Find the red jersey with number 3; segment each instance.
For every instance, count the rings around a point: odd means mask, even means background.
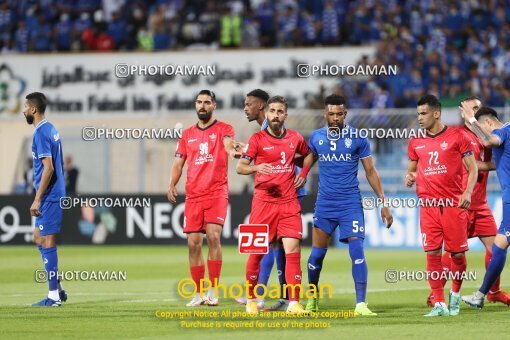
[[[486,192],[489,173],[488,171],[480,171],[478,174],[476,183],[472,195],[471,204],[468,210],[478,210],[486,208],[487,200],[487,194]],[[483,162],[490,162],[492,157],[492,149],[484,147],[476,135],[470,130],[464,126],[459,128],[470,142],[472,146],[475,160]],[[468,172],[463,166],[463,189],[466,189],[468,178]]]
[[[228,156],[225,149],[223,140],[227,137],[234,138],[234,131],[231,125],[215,120],[211,125],[203,129],[198,126],[198,124],[184,130],[181,137],[178,142],[175,156],[186,159],[187,165],[186,196],[186,200],[200,201],[220,197],[224,197],[228,198]]]
[[[272,168],[272,173],[267,175],[258,173],[255,173],[255,183],[254,198],[269,202],[278,203],[284,203],[297,198],[296,188],[294,187],[295,173],[295,163],[294,159],[296,154],[305,156],[309,153],[309,148],[303,137],[296,131],[285,129],[282,135],[278,137],[271,135],[266,129],[254,134],[249,140],[247,150],[241,157],[249,160],[253,160],[255,165],[266,163],[270,164]]]
[[[416,190],[418,198],[442,199],[445,204],[447,199],[453,199],[455,207],[457,204],[464,190],[463,183],[463,157],[473,154],[473,147],[465,135],[458,129],[446,127],[443,130],[434,136],[429,136],[411,139],[408,146],[408,156],[410,160],[418,162],[417,167]]]

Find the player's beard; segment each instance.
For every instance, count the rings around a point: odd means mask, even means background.
[[[344,127],[344,123],[336,122],[332,122],[328,123],[328,126],[331,127],[337,127],[341,129],[345,128]]]
[[[278,134],[281,130],[283,123],[279,121],[271,121],[269,125],[274,134]]]
[[[24,115],[26,119],[28,125],[32,125],[34,121],[35,117],[32,115],[24,113]]]
[[[205,111],[199,111],[198,110],[197,115],[199,119],[200,120],[206,123],[207,122],[211,119],[212,115],[212,111],[208,112],[204,110]]]

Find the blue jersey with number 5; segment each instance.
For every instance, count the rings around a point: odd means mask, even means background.
[[[367,138],[362,138],[358,134],[357,130],[348,125],[338,134],[328,133],[328,127],[326,126],[318,130],[313,131],[309,140],[309,145],[310,149],[318,159],[319,186],[315,212],[315,215],[325,218],[333,217],[337,218],[339,209],[346,210],[357,209],[361,209],[361,198],[358,178],[357,180],[359,160],[371,156],[370,146]]]

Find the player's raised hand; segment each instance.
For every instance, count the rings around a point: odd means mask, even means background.
[[[294,186],[295,188],[299,188],[306,184],[307,180],[306,177],[300,176],[299,174],[295,176]]]
[[[468,209],[471,203],[471,193],[465,191],[460,198],[458,205],[458,207],[464,209]]]
[[[382,207],[381,210],[381,217],[386,226],[388,230],[391,226],[393,222],[393,217],[389,208],[390,207]]]
[[[466,121],[469,121],[470,118],[474,117],[474,113],[475,115],[473,108],[465,101],[463,101],[459,107],[459,108],[461,111],[462,115]]]
[[[175,204],[176,202],[176,198],[178,195],[176,187],[174,185],[170,185],[168,189],[167,196],[167,197],[170,202]]]
[[[255,172],[266,175],[268,175],[272,173],[272,168],[270,164],[266,163],[262,163],[254,166]]]
[[[40,205],[40,201],[35,199],[30,208],[30,212],[31,216],[40,216],[40,210],[39,212]]]
[[[405,181],[404,181],[406,186],[408,187],[412,187],[416,181],[416,173],[414,172],[408,172],[405,177]]]

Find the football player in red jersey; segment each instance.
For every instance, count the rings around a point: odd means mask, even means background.
[[[464,252],[468,250],[467,237],[468,209],[471,202],[471,197],[478,174],[472,145],[463,133],[457,129],[447,127],[441,120],[441,105],[438,99],[432,95],[425,95],[417,103],[418,120],[420,127],[426,129],[427,137],[411,139],[408,146],[409,165],[405,180],[407,186],[411,187],[416,182],[417,196],[430,204],[421,208],[420,213],[420,226],[424,250],[427,254],[427,264],[428,280],[434,296],[435,304],[433,310],[425,316],[439,316],[458,315],[460,311],[460,290],[462,283],[462,276],[466,268],[466,260]],[[449,308],[445,305],[444,290],[440,275],[443,271],[441,256],[443,245],[445,250],[451,253],[451,272],[455,275],[450,294]],[[463,191],[463,170],[466,166],[468,173],[467,185]]]
[[[203,234],[206,234],[207,243],[209,248],[207,265],[210,280],[214,288],[219,280],[222,263],[222,256],[220,239],[228,208],[228,154],[233,158],[237,155],[235,147],[233,126],[212,118],[216,105],[215,93],[208,90],[202,90],[196,97],[195,106],[198,117],[198,123],[184,130],[178,143],[174,161],[172,165],[168,193],[169,202],[176,203],[177,190],[176,186],[182,174],[184,165],[187,160],[186,194],[184,216],[184,231],[187,235],[191,277],[199,290],[200,280],[204,278],[205,268],[202,252]],[[218,298],[213,295],[213,289],[208,289],[206,296],[201,296],[200,292],[186,305],[190,307],[206,304],[213,306],[218,305]]]
[[[492,149],[484,147],[473,131],[471,125],[461,110],[460,111],[465,124],[459,128],[466,136],[469,140],[473,147],[474,155],[478,168],[478,174],[477,181],[472,196],[472,201],[468,211],[468,238],[478,237],[486,248],[485,257],[485,267],[487,267],[492,257],[492,245],[498,228],[492,213],[487,202],[487,195],[486,191],[489,174],[489,170],[494,170],[495,168],[491,162],[492,154]],[[487,294],[487,299],[492,302],[500,302],[510,306],[510,296],[504,291],[500,289],[500,278],[498,278]],[[482,106],[481,100],[477,96],[472,96],[462,100],[472,108],[475,114]],[[444,268],[451,270],[451,260],[449,252],[445,252],[442,257],[442,263]],[[431,293],[427,300],[427,305],[433,308],[433,294]],[[466,187],[468,178],[466,169],[464,169],[464,182],[463,187]],[[447,282],[443,279],[443,285]]]
[[[269,242],[282,239],[286,260],[285,275],[286,281],[290,287],[288,291],[289,301],[287,312],[302,314],[308,313],[299,302],[299,286],[301,282],[300,251],[300,244],[302,237],[302,228],[301,211],[296,189],[305,184],[307,175],[313,159],[309,158],[310,162],[304,164],[303,169],[299,175],[295,176],[295,154],[306,156],[309,152],[308,145],[300,134],[284,127],[284,122],[287,117],[288,105],[283,97],[276,96],[269,99],[266,106],[266,118],[268,122],[267,128],[256,133],[249,139],[247,151],[242,154],[237,166],[237,173],[245,175],[255,174],[255,187],[250,218],[250,223],[263,224],[269,224]],[[248,259],[246,267],[246,279],[249,284],[247,295],[246,311],[251,314],[258,314],[257,304],[253,290],[257,282],[260,270],[260,263],[264,255],[256,254],[251,254]]]

